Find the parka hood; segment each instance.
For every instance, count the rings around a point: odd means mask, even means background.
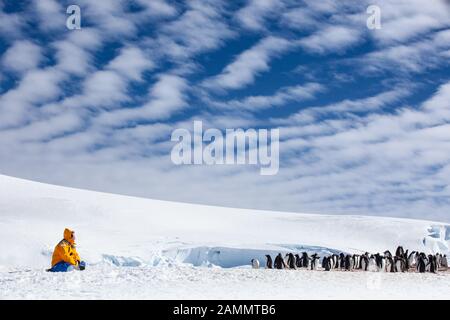
[[[73,235],[74,231],[67,228],[64,231],[64,239],[70,243],[70,244],[74,244],[75,240],[74,242]]]

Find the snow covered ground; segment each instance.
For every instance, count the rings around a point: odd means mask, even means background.
[[[152,200],[80,190],[32,182],[0,175],[0,298],[209,298],[276,299],[327,298],[449,298],[450,286],[450,274],[395,274],[344,272],[254,270],[248,268],[251,258],[257,258],[264,262],[264,254],[309,251],[323,255],[341,251],[352,253],[393,251],[397,245],[430,253],[440,252],[448,254],[450,242],[450,225],[439,222],[359,216],[314,215],[214,207]],[[80,256],[89,263],[87,271],[64,274],[46,273],[54,246],[60,239],[65,226],[76,230]]]
[[[179,265],[148,267],[115,267],[104,265],[96,265],[83,272],[76,272],[53,274],[41,270],[21,271],[1,274],[0,282],[2,298],[21,299],[177,299],[347,299],[449,299],[450,273],[428,274],[409,273],[405,274],[397,273],[347,272],[334,271],[330,272],[298,270],[256,270],[245,268],[210,268]]]

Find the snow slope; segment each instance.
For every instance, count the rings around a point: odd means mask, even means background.
[[[25,291],[17,289],[24,279],[46,279],[52,276],[41,271],[49,266],[52,250],[61,237],[64,228],[69,227],[77,231],[78,251],[91,267],[89,272],[69,277],[88,278],[103,268],[108,268],[119,275],[125,272],[128,278],[130,270],[142,270],[143,279],[154,270],[170,270],[164,273],[156,272],[154,279],[161,275],[170,283],[170,277],[195,269],[193,277],[198,273],[209,274],[210,268],[195,268],[199,266],[217,266],[225,268],[247,266],[251,258],[259,258],[262,262],[266,253],[275,254],[279,252],[300,251],[318,252],[324,254],[341,251],[353,253],[364,252],[381,252],[387,249],[393,250],[400,244],[412,250],[448,253],[450,241],[450,224],[427,221],[361,216],[316,215],[214,207],[162,201],[122,196],[55,186],[0,175],[0,284],[9,297],[27,296]],[[255,271],[240,268],[236,269],[246,280],[259,276],[250,273]],[[274,277],[274,281],[279,281],[277,273],[270,273],[267,277]],[[448,286],[448,275],[445,281],[440,283]],[[37,281],[37,290],[41,282]]]
[[[269,252],[298,251],[330,252],[334,251],[357,252],[380,252],[388,249],[393,250],[399,244],[414,250],[449,253],[450,228],[448,224],[426,221],[360,216],[315,215],[225,208],[160,201],[93,192],[38,183],[0,175],[0,253],[0,266],[48,266],[49,255],[60,238],[65,227],[70,227],[77,231],[79,250],[89,262],[110,261],[115,264],[124,265],[157,264],[161,259],[168,258],[199,265],[210,262],[223,267],[231,267],[248,264],[250,259]]]

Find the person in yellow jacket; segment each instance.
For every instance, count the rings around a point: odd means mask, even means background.
[[[76,249],[75,242],[76,238],[75,236],[75,232],[67,228],[64,231],[64,237],[56,246],[53,253],[52,260],[52,268],[47,271],[54,272],[63,272],[70,271],[74,269],[83,270],[85,269],[85,263],[81,260],[79,255]]]

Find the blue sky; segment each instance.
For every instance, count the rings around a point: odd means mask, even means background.
[[[444,0],[350,1],[249,0],[243,1],[86,0],[66,1],[45,0],[3,1],[0,8],[0,173],[64,185],[153,198],[228,206],[317,213],[382,215],[450,221],[450,3]],[[176,128],[192,129],[193,120],[202,120],[206,128],[280,128],[280,172],[274,176],[260,176],[256,166],[174,166],[170,159],[171,133]],[[66,9],[72,3],[81,7],[81,30],[68,30]],[[368,5],[378,5],[381,10],[381,29],[369,30],[366,25]]]

